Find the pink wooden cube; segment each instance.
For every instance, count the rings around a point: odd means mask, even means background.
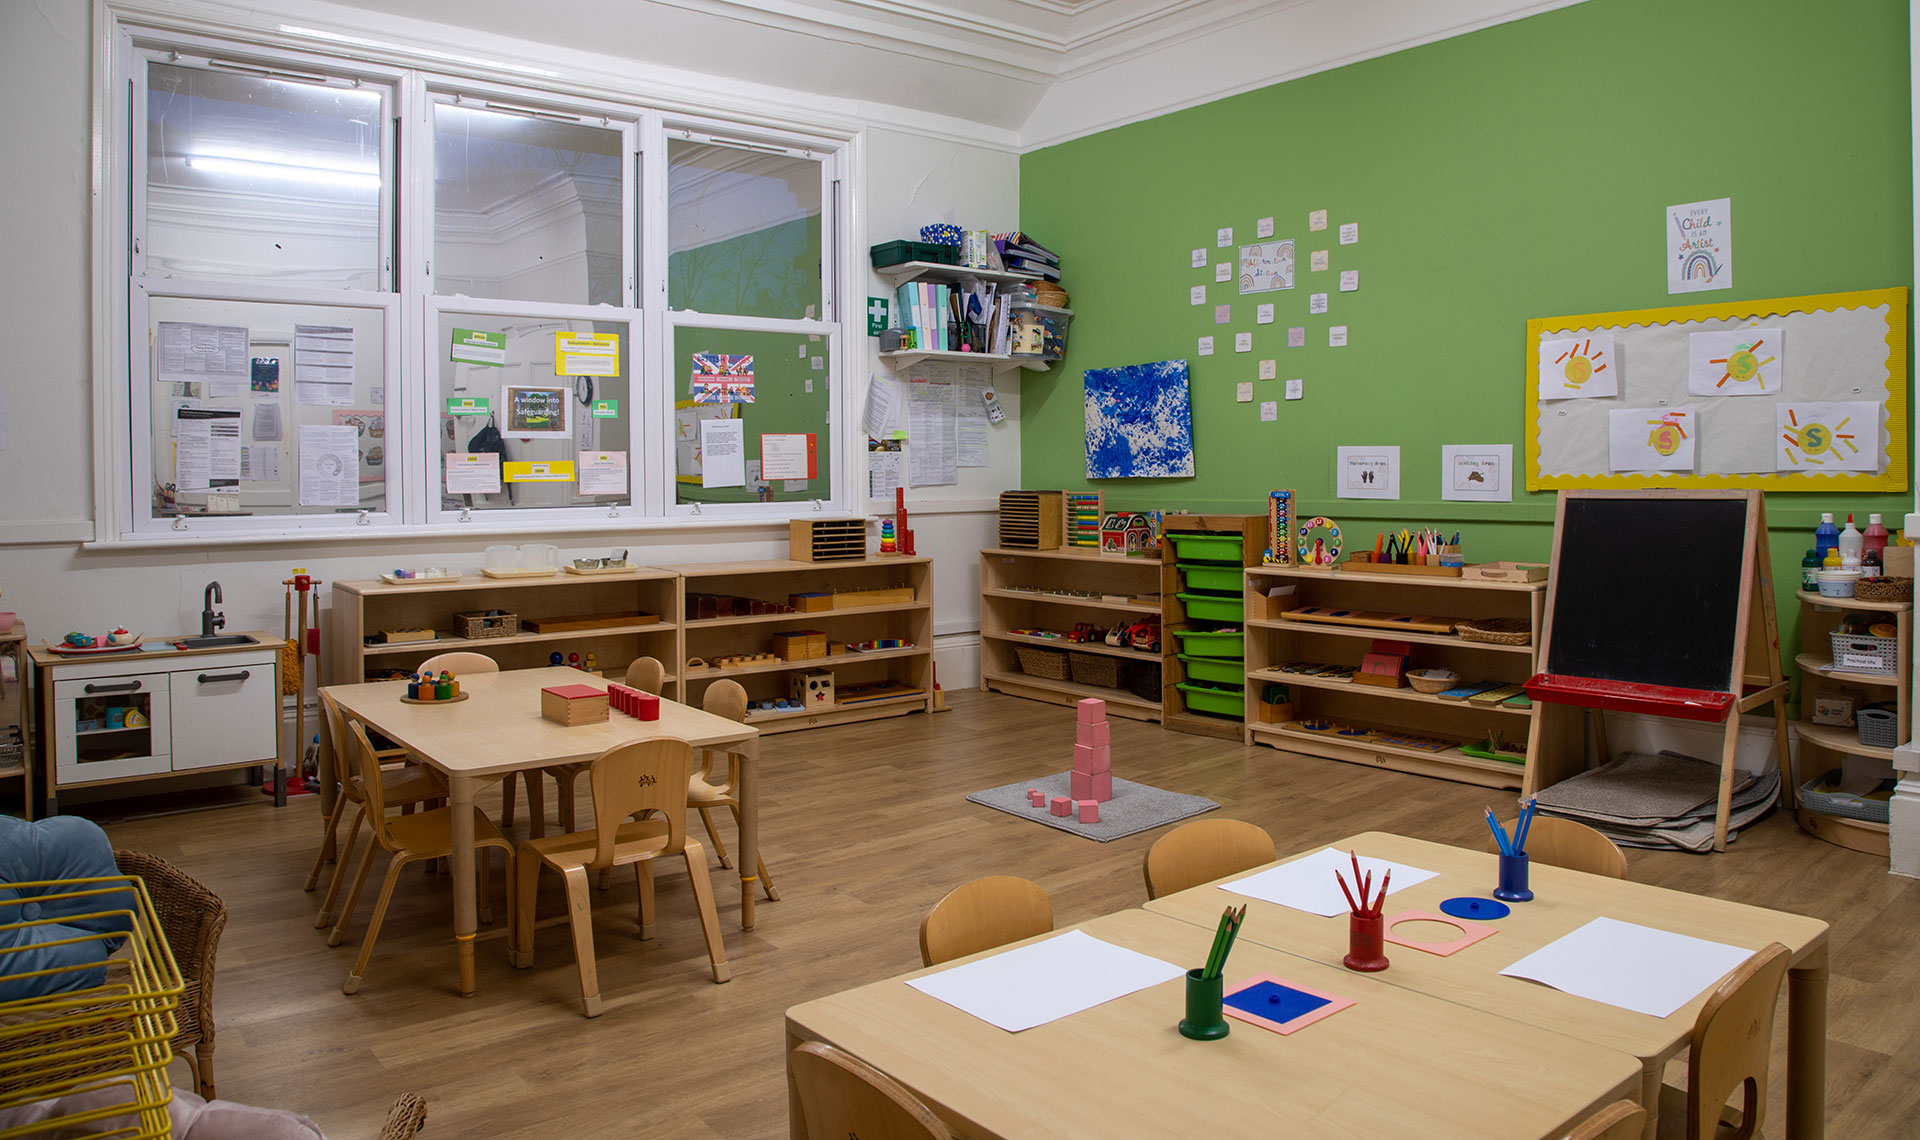
[[[653,694],[638,691],[635,695],[636,716],[642,721],[657,721],[660,717],[661,702],[659,697]]]
[[[1037,788],[1029,788],[1027,793],[1031,806],[1036,807],[1042,807],[1046,806],[1047,802],[1045,794]]]
[[[1081,723],[1077,724],[1076,744],[1088,746],[1107,746],[1110,742],[1110,728],[1108,722],[1103,721],[1095,724]]]
[[[1091,784],[1091,794],[1087,797],[1099,802],[1105,802],[1111,800],[1113,795],[1112,786],[1112,773],[1108,772],[1092,773],[1089,777]]]
[[[1099,802],[1095,800],[1077,800],[1078,821],[1082,823],[1098,823],[1100,819],[1099,808]]]
[[[1097,773],[1110,771],[1110,745],[1094,745],[1076,744],[1074,750],[1073,768],[1076,772]]]
[[[1078,722],[1082,724],[1098,724],[1105,722],[1105,703],[1103,699],[1093,698],[1086,698],[1077,701],[1078,717]]]
[[[1051,814],[1060,817],[1067,817],[1071,814],[1073,801],[1064,795],[1051,798],[1050,805]]]
[[[1070,773],[1070,788],[1072,796],[1076,801],[1082,799],[1089,799],[1093,797],[1093,784],[1094,774],[1076,769]]]

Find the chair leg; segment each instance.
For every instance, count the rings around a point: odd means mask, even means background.
[[[401,873],[409,859],[397,854],[393,859],[384,880],[359,954],[352,971],[343,986],[343,993],[350,995],[355,994],[363,980],[377,937]]]
[[[516,775],[510,772],[501,783],[502,795],[502,810],[500,826],[502,831],[510,830],[514,821],[516,801]]]
[[[641,941],[651,940],[655,937],[657,917],[655,899],[654,860],[644,859],[634,863],[637,889],[639,934]]]
[[[763,888],[770,901],[779,901],[780,895],[772,883],[763,855],[756,851],[757,867],[758,875]],[[740,824],[740,810],[737,804],[730,804],[737,831]]]
[[[335,839],[338,825],[348,801],[347,796],[341,795],[336,798],[333,808],[327,815],[323,824],[323,838],[303,890],[309,892],[315,890],[328,857],[335,849]]]
[[[335,918],[334,909],[341,886],[346,879],[359,832],[365,820],[365,808],[363,803],[358,809],[348,830],[345,843],[337,848],[335,869],[329,887],[314,921],[315,929],[323,929]]]
[[[215,1085],[213,1074],[213,1059],[214,1045],[203,1041],[194,1047],[193,1054],[196,1059],[192,1065],[198,1094],[207,1101],[216,1100]]]
[[[370,842],[356,873],[345,904],[328,939],[329,946],[338,946],[343,941],[375,856],[381,849],[377,842]]]
[[[697,843],[689,841],[686,845],[684,855],[711,963],[715,984],[730,981],[730,971],[721,937],[710,874],[706,865],[704,852]]]
[[[191,1080],[196,1093],[204,1087],[199,1061],[195,1051],[190,1048],[179,1048],[174,1055],[179,1059],[184,1060],[189,1070]]]
[[[553,771],[558,797],[557,811],[562,833],[571,833],[575,830],[576,820],[574,788],[577,771],[570,769]]]
[[[510,896],[513,908],[509,916],[510,936],[509,962],[515,967],[524,969],[533,966],[534,919],[541,861],[537,852],[526,846],[521,846],[511,856],[514,881]]]
[[[709,806],[700,806],[696,808],[702,820],[715,850],[719,863],[723,869],[731,869],[733,864],[723,842],[718,835]]]
[[[521,772],[525,783],[526,797],[531,837],[537,839],[545,837],[545,820],[544,787],[540,773],[537,769]]]
[[[597,1017],[602,1011],[592,937],[592,921],[588,883],[584,868],[571,868],[563,873],[577,969],[585,1016]]]

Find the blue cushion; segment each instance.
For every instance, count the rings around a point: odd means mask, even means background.
[[[98,826],[80,817],[60,816],[31,823],[9,816],[0,816],[0,1001],[12,1001],[84,989],[102,984],[107,976],[103,964],[121,939],[88,938],[101,933],[124,934],[133,931],[130,915],[113,911],[132,911],[136,900],[126,891],[116,891],[76,898],[57,898],[63,888],[22,888],[11,885],[37,881],[118,876],[119,872],[108,837]],[[45,970],[60,971],[36,977],[19,976]],[[50,944],[76,938],[86,939],[61,946]]]

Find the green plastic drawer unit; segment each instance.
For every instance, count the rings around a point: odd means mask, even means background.
[[[1164,537],[1173,544],[1178,560],[1231,565],[1237,567],[1241,565],[1243,547],[1242,536],[1236,533],[1216,534],[1197,532],[1171,532]]]
[[[1244,718],[1244,691],[1238,688],[1230,689],[1180,682],[1177,687],[1186,694],[1186,703],[1189,710],[1242,719]]]
[[[1237,622],[1244,620],[1244,597],[1239,595],[1225,596],[1181,592],[1176,595],[1183,604],[1188,617],[1197,620]]]
[[[1174,635],[1180,639],[1182,652],[1191,655],[1240,661],[1244,659],[1244,632],[1239,630],[1219,631],[1173,630]]]
[[[1201,657],[1181,652],[1178,656],[1183,663],[1188,678],[1195,681],[1234,684],[1243,684],[1245,679],[1244,663],[1237,659]]]
[[[1242,568],[1236,565],[1231,567],[1217,564],[1205,564],[1181,562],[1176,564],[1184,577],[1185,586],[1195,590],[1231,592],[1237,594],[1242,591],[1244,582]]]

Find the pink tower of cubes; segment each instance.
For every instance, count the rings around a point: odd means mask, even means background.
[[[1072,800],[1076,803],[1079,822],[1092,823],[1099,821],[1099,805],[1112,799],[1112,781],[1109,732],[1104,701],[1096,698],[1079,700],[1073,768],[1070,775]]]

